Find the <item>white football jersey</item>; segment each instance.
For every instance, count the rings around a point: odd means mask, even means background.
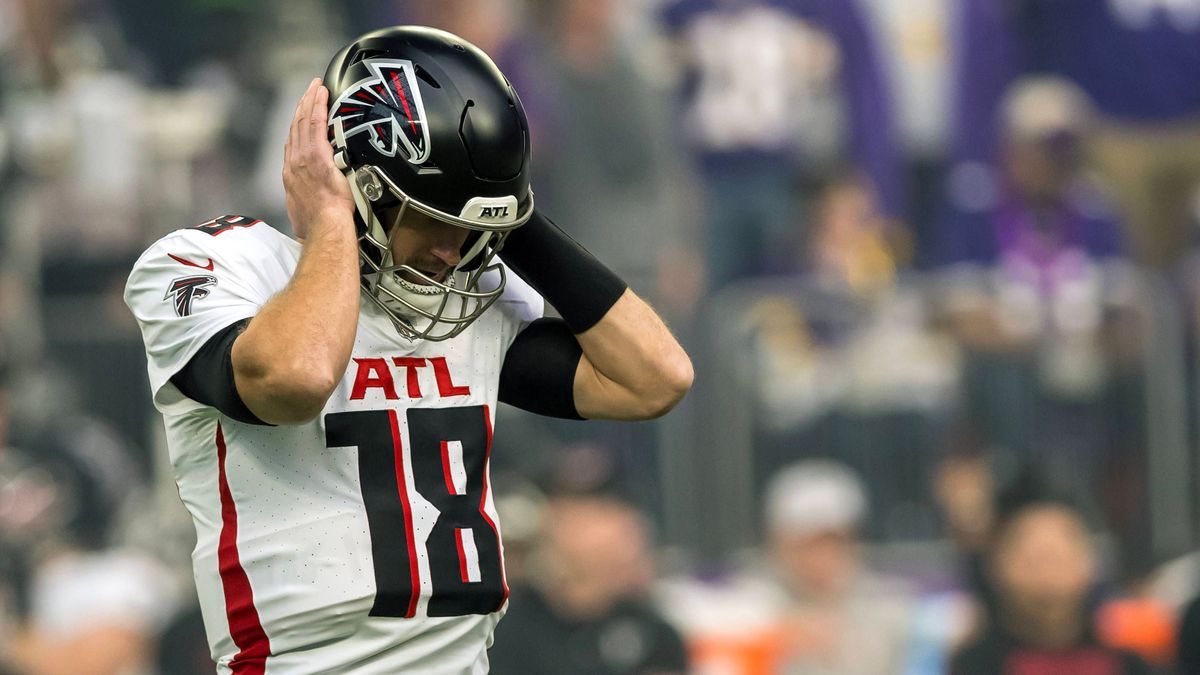
[[[289,282],[301,252],[301,245],[258,220],[229,216],[162,237],[138,259],[127,284],[124,298],[139,322],[145,344],[154,403],[164,416],[171,459],[181,498],[194,519],[198,540],[192,558],[210,649],[221,673],[484,673],[488,668],[486,650],[507,602],[499,524],[490,489],[488,465],[501,365],[514,336],[543,313],[543,299],[511,272],[502,298],[462,334],[445,342],[406,341],[374,303],[363,298],[354,350],[347,371],[317,420],[296,427],[243,424],[186,397],[169,381],[211,337],[234,322],[252,316]]]

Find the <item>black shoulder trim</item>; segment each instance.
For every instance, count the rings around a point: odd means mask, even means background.
[[[249,322],[248,318],[239,321],[223,329],[206,342],[186,366],[174,375],[170,381],[186,396],[198,402],[212,407],[234,420],[245,423],[269,426],[250,411],[236,389],[231,353],[234,342]]]

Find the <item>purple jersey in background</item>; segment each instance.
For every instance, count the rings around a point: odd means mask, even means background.
[[[1100,195],[1088,186],[1080,185],[1071,191],[1057,207],[1039,211],[1029,208],[1011,189],[1003,188],[996,202],[986,208],[976,209],[962,207],[951,209],[941,229],[940,264],[947,265],[965,263],[986,266],[999,264],[1007,259],[1020,259],[1037,269],[1052,266],[1061,255],[1076,251],[1093,260],[1123,257],[1127,254],[1119,224]]]
[[[719,174],[744,168],[778,167],[785,172],[800,159],[803,132],[827,119],[817,99],[827,93],[840,93],[845,105],[845,129],[850,162],[870,178],[887,215],[904,217],[905,189],[900,169],[892,104],[873,35],[867,29],[856,0],[680,0],[668,5],[663,16],[667,30],[682,41],[689,57],[690,73],[684,92],[689,135],[705,169]],[[824,92],[823,77],[832,72],[837,92]]]
[[[1200,119],[1200,0],[960,0],[955,26],[956,72],[957,157],[964,160],[994,160],[997,154],[997,106],[1012,79],[1028,73],[1048,73],[1062,76],[1081,86],[1103,117],[1125,123],[1159,123]]]

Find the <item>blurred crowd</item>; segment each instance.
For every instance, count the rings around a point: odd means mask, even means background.
[[[506,409],[499,416],[493,472],[513,596],[490,653],[495,673],[1094,674],[1200,672],[1200,190],[1200,0],[42,0],[0,0],[0,674],[211,674],[188,556],[195,537],[171,480],[160,420],[149,399],[141,341],[119,295],[131,262],[158,235],[226,213],[249,213],[289,233],[280,174],[286,124],[305,85],[348,38],[379,26],[421,22],[459,33],[492,55],[520,92],[532,129],[538,205],[659,308],[694,356],[697,388],[681,408],[655,424],[560,423]]]

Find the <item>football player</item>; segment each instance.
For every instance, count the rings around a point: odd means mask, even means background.
[[[692,384],[692,363],[657,315],[615,275],[535,210],[530,183],[530,141],[522,103],[487,55],[453,34],[421,27],[395,27],[364,35],[335,55],[322,82],[314,79],[297,107],[285,149],[284,186],[296,241],[252,217],[227,216],[164,236],[139,257],[124,294],[144,336],[154,403],[163,414],[178,488],[198,530],[194,572],[212,653],[221,673],[479,673],[487,671],[486,647],[507,603],[500,529],[489,484],[488,463],[497,400],[557,418],[635,420],[661,416],[679,401]],[[556,308],[562,319],[543,318],[543,298]]]

